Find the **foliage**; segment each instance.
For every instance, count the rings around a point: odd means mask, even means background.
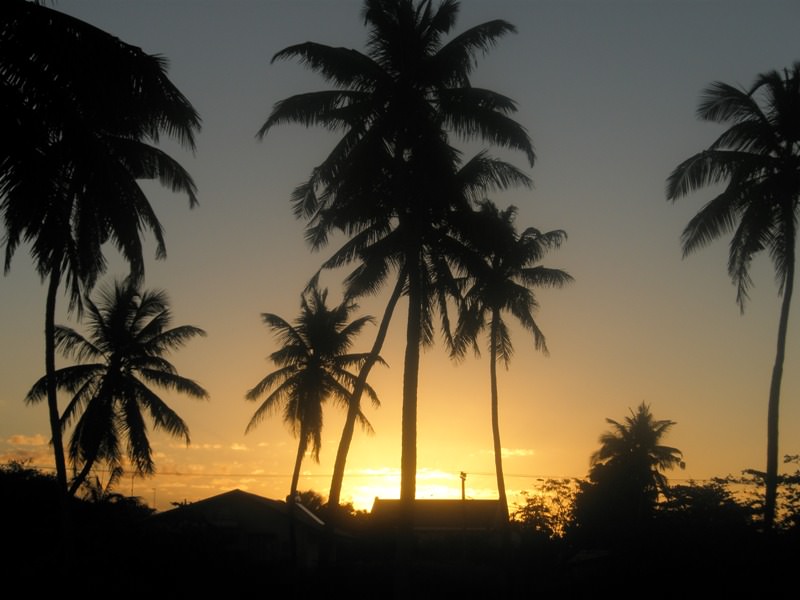
[[[301,312],[293,324],[272,313],[262,313],[262,320],[274,333],[281,347],[270,355],[270,359],[278,368],[268,374],[246,393],[246,399],[261,402],[247,426],[246,432],[250,431],[272,412],[282,410],[284,421],[298,438],[298,448],[289,496],[293,498],[296,494],[300,466],[306,450],[310,449],[314,459],[319,460],[323,419],[323,404],[330,399],[347,408],[357,376],[349,369],[362,366],[369,355],[348,352],[354,341],[366,324],[372,321],[372,317],[364,316],[348,322],[350,316],[359,306],[348,300],[332,308],[327,307],[327,289],[320,290],[315,283],[301,295]],[[380,405],[375,391],[368,384],[365,389],[375,406]],[[358,415],[365,428],[371,427],[360,409]]]
[[[772,528],[775,517],[778,481],[780,392],[784,365],[789,315],[795,274],[797,225],[800,214],[800,179],[797,175],[800,162],[800,62],[795,62],[790,69],[759,74],[749,89],[739,88],[717,81],[705,90],[698,109],[698,116],[705,121],[730,125],[709,148],[690,157],[674,169],[667,182],[667,198],[672,201],[705,187],[722,185],[722,190],[692,218],[682,233],[682,244],[684,256],[731,232],[732,238],[729,244],[728,273],[737,289],[736,300],[743,312],[751,286],[750,266],[754,257],[766,249],[773,264],[779,295],[783,295],[779,317],[777,345],[770,385],[767,420],[767,457],[763,511],[765,528]]]
[[[171,327],[172,315],[166,293],[159,290],[140,290],[134,280],[128,279],[102,288],[96,300],[85,299],[87,337],[64,325],[56,328],[57,346],[65,356],[75,359],[77,364],[56,370],[54,375],[58,389],[71,393],[72,397],[61,418],[62,429],[76,421],[69,444],[69,456],[74,466],[81,469],[70,488],[74,494],[97,461],[106,463],[112,471],[121,466],[125,454],[138,474],[152,474],[155,468],[144,415],[148,415],[157,429],[189,442],[189,427],[152,388],[158,388],[200,399],[207,398],[207,392],[195,382],[180,375],[164,354],[181,347],[194,337],[205,335],[204,330],[191,326]],[[32,404],[46,397],[47,376],[35,382],[25,399]]]
[[[461,257],[467,274],[458,282],[465,291],[452,346],[452,355],[461,358],[470,344],[479,355],[478,338],[486,331],[489,350],[491,420],[499,501],[505,518],[509,517],[502,462],[502,448],[500,436],[497,363],[501,362],[508,368],[513,349],[510,332],[503,315],[511,315],[532,335],[536,349],[547,352],[545,338],[534,317],[538,304],[533,287],[561,287],[572,280],[571,276],[562,270],[545,267],[538,264],[548,251],[559,247],[567,234],[559,230],[544,233],[531,227],[520,233],[516,232],[515,221],[517,210],[514,205],[502,211],[488,199],[479,203],[479,210],[463,215],[469,226],[465,228],[464,242],[468,252]]]
[[[670,486],[665,500],[657,505],[658,518],[666,521],[673,527],[693,528],[695,535],[700,528],[708,534],[713,532],[717,535],[724,533],[734,533],[752,526],[755,513],[749,505],[737,496],[736,491],[730,488],[737,486],[737,482],[730,478],[716,478],[704,483],[691,481],[686,484]]]
[[[70,309],[81,308],[83,296],[88,294],[107,266],[103,247],[113,244],[130,267],[131,276],[139,280],[145,274],[141,234],[148,230],[156,240],[156,258],[166,257],[163,229],[138,181],[153,178],[170,191],[187,193],[190,207],[196,205],[196,187],[191,177],[176,161],[156,146],[161,136],[169,136],[193,151],[201,118],[167,76],[167,62],[160,56],[150,55],[108,33],[37,2],[3,0],[0,27],[0,179],[0,213],[5,231],[5,272],[9,270],[13,255],[21,245],[27,245],[42,281],[49,279],[45,307],[45,371],[47,378],[47,408],[58,483],[67,490],[66,462],[63,448],[55,378],[55,309],[57,292],[63,281],[68,291]]]
[[[774,527],[779,531],[800,534],[800,455],[784,455],[784,464],[795,464],[795,472],[779,476],[776,497],[776,511]],[[764,507],[766,473],[753,469],[746,469],[740,478],[730,478],[733,482],[745,488],[746,502],[751,509],[758,513],[763,513]]]
[[[451,144],[451,136],[467,140],[486,140],[499,147],[523,152],[532,165],[535,153],[526,131],[510,117],[518,109],[512,100],[494,92],[470,85],[470,77],[479,55],[491,49],[501,37],[516,30],[501,19],[480,24],[450,38],[459,10],[458,1],[446,0],[437,5],[429,1],[398,0],[364,0],[363,18],[368,30],[366,52],[309,42],[282,49],[273,59],[298,59],[332,85],[330,90],[295,95],[276,104],[258,134],[263,137],[272,127],[285,123],[324,127],[343,134],[331,153],[293,193],[295,215],[307,220],[306,238],[315,250],[327,244],[330,235],[341,231],[349,240],[323,266],[331,269],[358,262],[346,281],[348,295],[375,294],[394,273],[408,301],[402,411],[401,496],[408,503],[415,497],[417,390],[421,346],[433,344],[435,314],[440,313],[444,334],[448,336],[447,301],[456,291],[449,268],[454,217],[487,190],[529,183],[528,178],[513,167],[482,154],[462,166],[459,152]]]
[[[592,455],[589,480],[580,482],[575,504],[575,526],[577,531],[591,539],[625,541],[642,535],[651,522],[659,495],[666,495],[668,491],[666,478],[661,471],[676,467],[684,468],[681,451],[659,443],[675,423],[668,420],[655,420],[647,404],[643,403],[622,422],[605,419],[613,428],[600,436],[601,448]]]
[[[575,498],[578,490],[578,481],[574,479],[549,479],[539,479],[536,491],[532,492],[523,491],[524,503],[515,505],[515,510],[511,515],[512,521],[521,525],[524,530],[528,530],[545,536],[549,539],[559,539],[564,537],[573,518]]]

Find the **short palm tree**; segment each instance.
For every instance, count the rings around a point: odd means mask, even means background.
[[[350,316],[358,307],[354,302],[346,301],[332,308],[326,306],[327,292],[313,285],[301,296],[301,312],[292,324],[272,313],[262,313],[262,320],[274,333],[281,347],[270,355],[270,359],[277,367],[245,394],[249,401],[262,401],[246,428],[246,432],[251,431],[268,415],[277,410],[282,410],[284,421],[298,438],[298,448],[291,482],[289,498],[295,499],[301,464],[308,448],[315,460],[319,459],[323,421],[323,405],[329,398],[348,407],[357,375],[348,369],[361,367],[368,355],[348,352],[358,334],[373,318],[364,316],[349,322]],[[365,390],[376,407],[379,403],[377,396],[370,386],[366,384]],[[365,427],[371,427],[361,411],[358,418]]]
[[[490,201],[483,201],[471,219],[470,238],[465,242],[475,254],[464,263],[470,273],[463,280],[466,289],[463,309],[460,314],[453,347],[453,355],[461,357],[470,343],[479,355],[478,336],[488,328],[488,342],[490,357],[491,418],[498,493],[504,517],[508,521],[508,507],[503,474],[499,419],[499,406],[496,363],[501,360],[507,368],[513,353],[510,332],[503,318],[503,313],[511,313],[525,329],[532,333],[536,349],[547,352],[546,341],[534,318],[538,303],[532,287],[561,287],[571,281],[572,277],[564,271],[545,267],[538,264],[549,250],[558,248],[567,235],[560,230],[543,233],[534,228],[529,228],[517,235],[514,224],[517,208],[512,206],[502,211]]]
[[[58,480],[66,490],[66,470],[60,431],[55,379],[55,308],[57,289],[65,282],[70,296],[70,308],[81,308],[81,298],[88,293],[107,266],[101,247],[110,241],[130,264],[132,276],[141,278],[144,270],[141,233],[150,229],[157,242],[156,257],[166,256],[162,228],[137,180],[156,179],[173,191],[187,193],[191,207],[196,203],[196,188],[190,176],[178,163],[153,145],[165,134],[194,149],[194,133],[201,123],[195,110],[167,77],[165,59],[150,55],[93,26],[35,2],[9,0],[0,7],[0,117],[4,132],[0,144],[0,211],[5,227],[5,271],[19,245],[28,243],[37,269],[43,280],[49,279],[45,312],[45,369],[50,379],[47,401]]]
[[[601,448],[591,456],[592,472],[590,478],[599,479],[598,474],[603,472],[623,475],[629,486],[637,496],[655,501],[659,493],[667,493],[667,480],[662,472],[677,467],[684,468],[681,451],[676,448],[662,445],[661,440],[676,422],[669,420],[655,420],[648,405],[643,402],[621,423],[611,419],[605,419],[612,429],[600,435]]]
[[[622,422],[606,419],[611,429],[600,436],[601,448],[591,456],[591,467],[588,480],[580,482],[574,505],[574,523],[576,538],[582,538],[584,544],[622,544],[629,548],[631,543],[648,536],[659,494],[668,494],[667,481],[663,471],[676,467],[683,468],[682,454],[678,449],[663,445],[662,440],[675,423],[668,420],[655,420],[647,404],[643,403]]]
[[[514,31],[513,25],[501,20],[486,22],[445,41],[454,26],[460,5],[454,0],[445,0],[437,5],[427,0],[365,0],[363,14],[369,33],[366,53],[309,42],[281,50],[274,59],[298,58],[333,84],[333,90],[296,95],[278,103],[258,134],[263,137],[274,125],[293,122],[344,132],[341,140],[323,163],[313,169],[310,179],[296,189],[293,199],[296,216],[308,219],[307,238],[314,248],[325,246],[332,231],[342,231],[352,239],[326,266],[337,266],[354,260],[362,263],[349,285],[349,293],[375,293],[392,274],[404,277],[403,287],[408,303],[403,384],[401,479],[400,496],[408,507],[415,497],[417,388],[421,345],[431,342],[433,333],[431,314],[436,303],[443,307],[448,278],[442,242],[448,236],[454,213],[467,209],[467,203],[456,182],[460,154],[450,145],[449,134],[468,139],[485,139],[499,146],[522,151],[532,164],[535,155],[526,131],[509,116],[517,109],[512,100],[494,92],[469,85],[477,54],[490,50],[499,38]]]
[[[752,282],[749,273],[752,258],[765,249],[773,262],[779,293],[783,295],[779,319],[776,354],[771,379],[768,404],[766,478],[764,523],[769,530],[774,522],[778,475],[778,433],[780,392],[796,261],[795,252],[800,199],[800,62],[795,62],[791,69],[760,74],[750,88],[742,89],[718,81],[705,90],[697,114],[702,120],[731,125],[709,148],[690,157],[675,168],[667,181],[667,198],[673,201],[706,186],[724,183],[724,188],[691,219],[681,235],[684,257],[730,231],[734,233],[729,245],[728,273],[737,287],[737,302],[743,312]]]
[[[164,355],[181,347],[192,338],[206,335],[202,329],[188,325],[171,327],[172,316],[167,295],[159,290],[140,290],[135,280],[127,279],[100,290],[98,301],[85,300],[85,317],[89,334],[87,338],[70,328],[61,326],[56,328],[56,345],[61,352],[79,363],[54,371],[56,386],[73,395],[60,421],[63,429],[76,421],[69,444],[69,457],[78,474],[73,480],[69,492],[74,495],[96,463],[105,461],[111,470],[121,465],[125,454],[138,475],[152,475],[155,467],[144,416],[148,415],[156,430],[162,430],[189,443],[189,430],[186,424],[153,388],[184,394],[193,398],[206,399],[208,393],[197,383],[178,374],[176,369]],[[36,382],[25,399],[30,403],[40,402],[47,394],[47,376]]]

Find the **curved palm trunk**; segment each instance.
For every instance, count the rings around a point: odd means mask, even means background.
[[[69,487],[68,494],[70,496],[74,496],[90,472],[95,462],[95,457],[92,457],[85,462],[80,472],[72,481]]]
[[[789,317],[795,266],[795,259],[793,251],[786,266],[786,278],[779,322],[776,356],[772,374],[768,406],[767,441],[767,461],[765,489],[764,523],[766,530],[771,530],[774,523],[777,493],[779,449],[778,445],[779,431],[779,415],[780,393]],[[790,248],[794,248],[794,236],[792,236]]]
[[[497,344],[499,312],[495,310],[492,315],[490,338],[490,375],[491,397],[491,415],[497,486],[502,518],[504,523],[508,522],[509,515],[502,463],[502,449],[500,437],[499,416],[499,405],[497,383]]]
[[[289,497],[287,499],[288,515],[288,527],[291,563],[294,568],[298,567],[297,535],[295,519],[295,507],[297,495],[297,490],[301,465],[307,448],[307,438],[305,429],[301,427],[300,436],[296,458],[290,489]]]
[[[360,411],[360,403],[369,373],[376,362],[382,348],[395,307],[401,295],[405,279],[401,273],[387,305],[374,342],[370,355],[359,373],[350,402],[335,461],[328,501],[328,512],[330,517],[334,517],[339,504],[346,462],[353,436],[356,421]]]
[[[60,418],[57,401],[57,388],[55,374],[55,309],[57,292],[60,282],[61,272],[56,260],[56,265],[51,269],[45,308],[45,359],[47,387],[47,401],[48,413],[51,431],[51,441],[53,448],[57,480],[59,488],[62,492],[67,493],[67,475],[65,458],[62,439]]]
[[[291,482],[289,500],[290,504],[293,504],[297,494],[297,490],[301,465],[307,448],[307,440],[304,429],[301,429],[300,436],[294,469]]]

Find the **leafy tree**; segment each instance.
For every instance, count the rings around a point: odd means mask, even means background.
[[[776,497],[776,511],[774,523],[774,528],[779,531],[800,534],[800,468],[795,468],[795,472],[779,476]],[[746,469],[740,478],[732,478],[732,482],[740,485],[745,486],[748,506],[756,512],[763,515],[764,507],[764,492],[767,476],[765,472],[754,469]],[[783,461],[787,465],[793,464],[800,465],[800,455],[785,455]]]
[[[66,490],[66,469],[61,436],[55,377],[55,308],[57,291],[63,281],[67,286],[71,308],[81,309],[81,298],[88,293],[107,266],[101,246],[111,242],[129,264],[132,276],[140,279],[144,271],[141,234],[148,229],[157,241],[156,257],[166,256],[162,227],[137,181],[141,179],[157,179],[171,191],[187,193],[191,207],[196,204],[196,188],[190,176],[178,163],[153,145],[164,134],[193,149],[200,119],[192,106],[167,77],[165,59],[150,54],[86,23],[37,3],[20,0],[5,0],[0,9],[0,118],[4,132],[0,143],[0,211],[5,227],[5,271],[9,270],[12,258],[19,245],[28,243],[36,268],[43,280],[49,279],[45,312],[45,368],[48,379],[47,400],[57,478]]]
[[[465,287],[464,308],[460,313],[453,349],[455,356],[462,356],[470,343],[479,355],[478,336],[488,329],[490,376],[491,416],[498,494],[505,521],[509,518],[502,463],[502,447],[500,437],[497,362],[502,361],[507,369],[513,352],[510,333],[502,313],[510,313],[533,335],[535,347],[547,353],[546,341],[533,316],[538,304],[532,288],[546,286],[561,287],[573,279],[563,270],[548,268],[537,264],[550,249],[558,248],[567,234],[559,230],[543,233],[534,228],[528,228],[518,235],[514,224],[517,208],[512,206],[502,211],[490,201],[483,201],[471,220],[467,247],[474,252],[474,260],[467,259],[466,265],[469,272],[462,283]]]
[[[323,423],[322,405],[330,398],[347,408],[357,376],[348,369],[362,366],[368,355],[348,352],[355,338],[373,317],[365,316],[348,322],[352,313],[359,307],[350,300],[331,308],[326,305],[327,290],[320,290],[314,285],[301,296],[301,312],[292,324],[272,313],[262,313],[262,320],[274,333],[281,347],[270,355],[270,359],[277,367],[247,392],[246,399],[254,401],[264,398],[245,429],[250,432],[268,415],[276,410],[282,410],[284,421],[298,438],[298,446],[289,497],[293,501],[297,494],[297,488],[302,460],[309,447],[314,458],[318,461]],[[368,384],[365,389],[375,406],[379,405],[377,395]],[[359,412],[359,419],[365,428],[371,428],[363,414]]]
[[[722,535],[735,535],[750,527],[754,511],[738,499],[729,486],[735,482],[729,479],[717,478],[701,484],[691,481],[687,484],[670,486],[669,495],[658,507],[658,516],[668,527],[678,530],[683,534],[691,532],[694,537],[706,536],[718,538]]]
[[[578,489],[576,480],[568,479],[551,479],[540,480],[537,490],[531,493],[526,491],[522,493],[524,500],[523,504],[518,504],[511,515],[512,521],[520,524],[524,528],[545,536],[550,539],[563,538],[572,522],[575,497]]]
[[[158,290],[141,290],[135,280],[128,279],[100,289],[97,301],[85,300],[85,313],[89,335],[85,337],[71,328],[58,326],[55,331],[56,346],[66,356],[77,360],[78,364],[55,370],[54,377],[57,387],[73,395],[60,421],[63,428],[76,421],[69,443],[69,458],[78,472],[69,489],[70,495],[75,493],[97,462],[105,462],[112,471],[121,466],[124,453],[138,474],[147,475],[154,473],[155,467],[143,413],[148,414],[155,428],[189,442],[189,430],[186,424],[151,387],[156,387],[201,399],[209,396],[199,384],[178,374],[176,369],[164,355],[181,347],[192,338],[206,335],[202,329],[187,325],[171,327],[172,315],[165,292]],[[35,403],[46,398],[48,376],[37,381],[26,396],[26,402]]]
[[[791,69],[761,73],[747,90],[716,81],[704,91],[697,113],[702,120],[731,125],[707,149],[692,156],[676,167],[667,181],[667,199],[674,201],[703,187],[724,183],[723,189],[691,219],[682,234],[683,255],[687,255],[729,232],[734,232],[729,245],[728,273],[737,287],[737,302],[743,312],[752,283],[749,272],[753,257],[763,250],[767,251],[773,263],[779,292],[783,297],[778,326],[777,347],[769,391],[767,437],[766,486],[764,509],[764,525],[770,529],[775,519],[779,450],[778,435],[780,392],[788,328],[788,321],[794,281],[796,235],[800,197],[800,179],[797,175],[800,162],[800,62],[795,62]]]
[[[360,265],[347,280],[349,295],[377,292],[393,272],[408,299],[403,388],[401,478],[401,497],[409,507],[415,496],[417,389],[421,345],[433,342],[432,308],[446,306],[447,289],[453,292],[444,247],[455,214],[468,206],[457,177],[459,153],[449,144],[448,131],[463,138],[484,139],[500,146],[523,151],[532,164],[534,153],[526,131],[508,116],[517,109],[512,100],[488,90],[472,87],[469,82],[477,53],[488,51],[500,37],[515,30],[509,23],[497,20],[478,25],[445,42],[455,23],[459,5],[455,0],[445,0],[436,6],[430,1],[365,0],[363,14],[369,33],[366,53],[309,42],[289,47],[276,54],[274,59],[297,58],[334,85],[334,90],[296,95],[277,103],[258,135],[263,136],[275,125],[292,122],[344,132],[340,142],[292,196],[296,215],[308,220],[307,238],[314,249],[325,245],[331,232],[340,230],[351,238],[324,266],[336,267],[358,260]],[[483,183],[503,187],[520,180],[504,163],[493,170],[486,168]],[[502,163],[483,160],[483,167]],[[390,301],[386,314],[391,314],[394,301]],[[337,499],[333,484],[330,497]]]

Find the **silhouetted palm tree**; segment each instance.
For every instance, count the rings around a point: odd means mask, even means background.
[[[270,360],[278,367],[247,392],[246,399],[254,401],[264,398],[245,429],[250,432],[269,414],[276,410],[282,410],[284,421],[299,439],[289,498],[293,500],[296,495],[302,459],[310,446],[313,458],[318,461],[323,421],[322,405],[330,398],[347,407],[357,375],[347,369],[362,366],[368,355],[347,353],[355,338],[372,318],[366,315],[349,322],[350,314],[359,307],[350,300],[332,308],[326,306],[327,292],[313,285],[301,296],[301,312],[293,324],[274,314],[262,313],[262,320],[274,332],[281,347],[270,355]],[[368,384],[364,389],[375,405],[379,405],[377,395]],[[371,427],[362,412],[357,417],[366,428]]]
[[[678,449],[662,445],[662,439],[675,423],[668,420],[655,420],[648,406],[643,403],[622,422],[605,419],[613,427],[600,437],[601,448],[591,456],[591,467],[588,480],[580,482],[574,505],[574,523],[576,536],[583,544],[620,545],[627,548],[650,537],[654,513],[660,493],[668,494],[667,481],[663,471],[676,467],[683,468],[682,454]]]
[[[708,149],[692,156],[677,167],[668,179],[667,198],[673,201],[703,187],[725,182],[725,188],[691,219],[681,235],[684,256],[704,246],[726,233],[734,232],[729,247],[728,273],[737,287],[737,302],[743,312],[752,282],[749,269],[753,256],[766,249],[774,265],[779,292],[783,297],[779,320],[776,355],[771,379],[768,408],[766,490],[764,517],[766,527],[770,528],[774,520],[779,458],[778,433],[780,392],[795,268],[795,254],[800,186],[797,167],[800,162],[800,62],[795,62],[791,69],[760,74],[749,89],[741,89],[718,81],[705,90],[697,114],[702,120],[731,125]]]
[[[166,294],[159,290],[140,290],[136,282],[130,279],[99,290],[98,301],[84,300],[88,333],[88,338],[68,327],[58,326],[55,332],[57,346],[63,354],[78,361],[75,365],[56,370],[54,376],[57,387],[73,395],[61,419],[63,429],[77,419],[69,444],[69,458],[78,473],[69,488],[73,495],[97,462],[105,462],[112,470],[121,464],[125,453],[138,475],[152,475],[155,468],[144,415],[148,414],[156,430],[162,430],[189,443],[189,430],[185,423],[152,388],[156,387],[201,399],[207,398],[207,392],[197,383],[180,375],[164,355],[179,348],[194,337],[206,335],[202,329],[188,325],[171,327],[172,316]],[[47,394],[47,375],[36,382],[26,397],[28,403],[40,402]]]
[[[606,418],[607,423],[613,428],[600,436],[601,448],[591,456],[592,476],[596,478],[600,471],[623,473],[626,479],[637,494],[654,501],[659,493],[667,493],[667,481],[662,471],[677,467],[684,468],[681,451],[673,447],[661,445],[661,440],[676,422],[669,420],[655,420],[648,406],[644,402],[622,423]]]
[[[490,357],[491,418],[498,493],[504,517],[508,521],[508,504],[505,489],[502,462],[502,449],[500,437],[496,363],[501,359],[507,368],[513,353],[510,332],[503,318],[503,312],[511,313],[533,336],[535,348],[547,353],[546,341],[533,316],[538,306],[532,287],[560,287],[571,281],[572,277],[562,270],[549,268],[537,264],[549,250],[559,247],[566,236],[565,232],[558,230],[543,233],[534,228],[528,228],[518,235],[514,225],[517,208],[512,206],[502,211],[490,201],[483,201],[471,220],[472,229],[467,244],[475,253],[475,259],[466,263],[469,274],[465,279],[464,307],[460,314],[454,342],[453,355],[461,357],[470,343],[479,355],[478,337],[488,326],[488,342]]]
[[[275,125],[292,122],[344,131],[341,141],[292,196],[296,215],[308,219],[307,239],[315,249],[326,245],[330,233],[339,229],[352,239],[324,265],[333,268],[356,260],[362,264],[347,280],[349,294],[375,293],[393,273],[404,278],[403,288],[409,302],[403,379],[401,498],[409,504],[415,498],[417,389],[420,346],[433,340],[432,306],[446,307],[447,290],[454,291],[444,249],[455,213],[469,209],[457,179],[459,153],[450,145],[448,132],[467,139],[485,139],[494,144],[523,151],[532,164],[535,155],[526,131],[508,116],[517,109],[513,101],[502,95],[468,84],[477,53],[488,51],[500,37],[515,30],[511,24],[497,19],[472,28],[444,43],[444,38],[454,28],[459,2],[446,0],[435,7],[432,2],[365,0],[363,15],[369,34],[366,53],[309,42],[283,49],[273,59],[298,58],[333,84],[334,90],[297,95],[277,103],[258,135],[263,136]],[[492,178],[493,183],[507,185],[502,167]],[[443,311],[445,332],[449,328]]]
[[[49,279],[45,313],[46,371],[49,377],[48,407],[58,480],[66,489],[66,470],[61,440],[55,382],[55,297],[62,280],[67,284],[71,307],[81,309],[81,300],[107,266],[101,247],[108,241],[118,249],[138,279],[144,272],[140,234],[148,229],[157,241],[156,257],[166,256],[161,226],[137,181],[156,178],[173,191],[187,193],[191,207],[196,203],[195,186],[190,176],[179,164],[151,144],[165,133],[192,149],[200,117],[167,77],[165,61],[79,20],[39,4],[17,0],[7,0],[0,9],[0,118],[4,132],[0,144],[0,208],[6,231],[5,271],[20,244],[29,244],[36,267],[43,280]]]

